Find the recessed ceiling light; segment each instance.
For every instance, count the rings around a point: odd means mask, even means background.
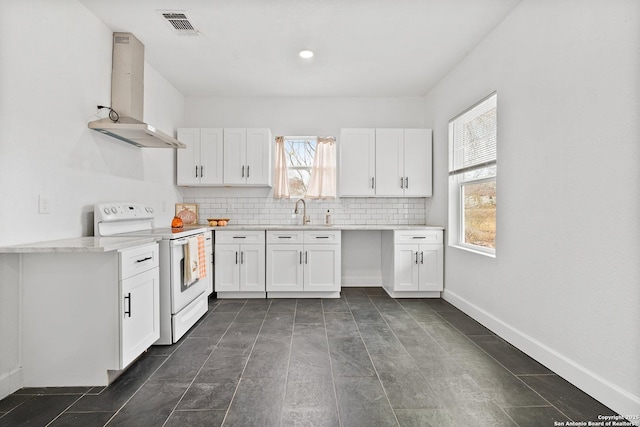
[[[314,54],[312,51],[308,50],[303,50],[299,52],[299,56],[302,58],[307,59],[313,58]]]

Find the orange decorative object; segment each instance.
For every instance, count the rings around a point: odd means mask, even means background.
[[[183,221],[180,217],[176,216],[172,219],[171,226],[173,228],[183,228]]]

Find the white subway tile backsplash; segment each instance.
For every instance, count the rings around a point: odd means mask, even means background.
[[[327,210],[331,213],[332,223],[338,225],[380,225],[384,224],[409,225],[415,225],[426,224],[425,198],[341,198],[333,200],[306,200],[307,208],[307,213],[311,218],[311,224],[323,224]],[[294,215],[295,200],[277,199],[265,197],[185,197],[183,203],[198,203],[199,211],[199,223],[206,224],[207,218],[227,217],[231,218],[231,224],[242,224],[257,225],[261,224],[278,225],[298,224],[302,222],[301,214]]]

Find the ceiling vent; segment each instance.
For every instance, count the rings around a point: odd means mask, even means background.
[[[195,28],[184,11],[174,11],[160,10],[158,11],[165,21],[176,34],[183,35],[198,35],[199,31]]]

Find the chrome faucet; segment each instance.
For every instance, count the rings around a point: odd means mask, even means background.
[[[298,214],[299,213],[298,206],[299,202],[302,202],[303,206],[303,212],[302,225],[306,225],[310,222],[310,218],[307,216],[306,209],[306,203],[304,199],[298,199],[296,202],[295,207],[294,214]]]

